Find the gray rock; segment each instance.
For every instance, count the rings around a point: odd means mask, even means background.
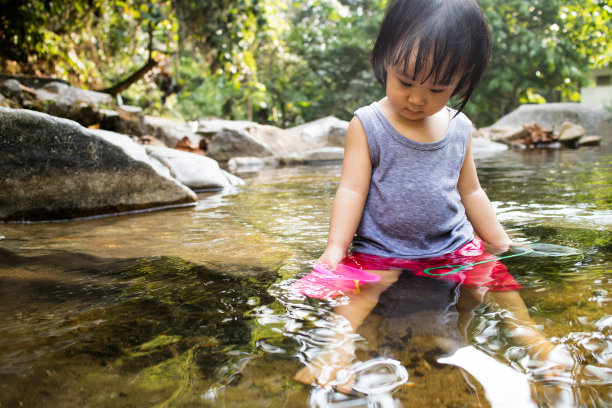
[[[576,141],[585,135],[585,129],[581,126],[574,123],[568,122],[564,122],[559,129],[558,134],[559,136],[558,140],[562,143],[567,143]]]
[[[41,111],[54,116],[70,119],[76,121],[84,126],[88,126],[98,124],[101,118],[99,111],[101,105],[112,105],[114,102],[113,98],[108,94],[72,87],[61,82],[51,82],[41,88],[33,89],[35,95],[34,99],[24,94],[23,106],[26,108]]]
[[[230,189],[239,185],[243,185],[245,182],[221,169],[216,161],[208,157],[197,154],[170,148],[153,146],[144,146],[147,154],[161,163],[168,168],[171,175],[182,183],[191,188],[196,190],[211,189]]]
[[[257,157],[232,157],[228,162],[228,167],[231,171],[241,173],[254,172],[258,171],[262,169],[266,166],[267,162],[265,159]]]
[[[578,141],[578,146],[582,147],[583,146],[598,146],[601,144],[602,138],[599,136],[593,135],[589,135],[591,136],[585,136],[581,137]]]
[[[198,122],[198,127],[196,133],[200,134],[208,138],[212,137],[217,133],[227,129],[230,130],[237,130],[241,131],[246,129],[250,127],[258,126],[257,122],[247,121],[242,121],[228,120],[213,118],[208,119],[200,119]]]
[[[116,107],[116,111],[119,115],[119,119],[117,123],[117,128],[111,129],[107,129],[115,132],[137,136],[142,136],[144,133],[143,129],[144,127],[144,116],[141,106],[121,105]]]
[[[226,161],[234,157],[242,156],[265,157],[272,156],[274,153],[273,149],[260,140],[257,139],[245,129],[231,129],[227,128],[216,133],[209,139],[207,155],[215,160]]]
[[[483,158],[492,156],[508,150],[508,146],[504,144],[491,141],[484,138],[472,138],[472,154],[475,159]]]
[[[0,221],[34,221],[72,218],[195,203],[198,197],[183,184],[156,171],[142,147],[131,141],[129,137],[105,131],[87,129],[74,122],[31,111],[0,108],[0,192]]]
[[[175,147],[179,141],[186,137],[193,143],[198,144],[203,137],[203,136],[196,133],[198,127],[198,123],[183,122],[179,122],[171,120],[149,116],[144,116],[144,134],[150,135],[162,141],[167,147]]]
[[[245,121],[226,121],[217,119],[200,121],[198,133],[204,135],[208,141],[208,155],[217,160],[226,161],[234,157],[287,157],[300,154],[306,151],[331,146],[342,146],[344,142],[344,136],[348,123],[334,118],[329,117],[308,124],[286,130],[271,126]]]
[[[349,122],[336,118],[332,116],[328,116],[302,125],[287,129],[287,131],[293,134],[299,135],[302,139],[306,141],[310,140],[321,147],[327,146],[344,147],[344,141]]]
[[[21,104],[23,97],[23,93],[21,88],[21,84],[15,79],[7,79],[0,83],[0,94],[4,95],[6,98],[13,99],[17,102]]]
[[[490,140],[494,142],[507,143],[523,138],[527,136],[529,132],[522,126],[501,126],[496,124],[492,126],[480,129],[479,132],[482,138]]]
[[[564,122],[571,122],[582,126],[588,135],[594,134],[605,137],[612,136],[612,113],[603,110],[590,108],[578,103],[550,103],[546,104],[528,104],[522,105],[514,111],[502,117],[492,126],[496,128],[501,127],[516,127],[535,122],[544,128],[548,128],[557,131]]]
[[[343,160],[344,148],[340,147],[322,147],[324,148],[315,149],[300,153],[295,154],[288,156],[276,157],[281,164],[308,164],[326,162],[339,162]]]

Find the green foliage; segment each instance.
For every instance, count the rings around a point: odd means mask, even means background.
[[[336,116],[347,120],[351,118],[355,109],[382,96],[382,91],[371,72],[369,62],[369,54],[374,42],[384,12],[385,2],[373,0],[349,0],[342,2],[335,0],[299,0],[294,2],[293,28],[287,40],[289,45],[301,61],[292,74],[289,81],[298,88],[304,99],[300,105],[299,121],[308,121],[329,115]]]
[[[121,95],[125,101],[143,106],[151,114],[180,116],[189,119],[208,116],[251,120],[287,127],[330,115],[349,120],[355,109],[381,97],[383,93],[370,71],[369,54],[387,3],[383,0],[65,0],[46,1],[0,0],[0,70],[11,73],[58,77],[85,88],[102,89],[117,83],[139,69],[152,57],[159,65]],[[611,58],[611,7],[604,0],[479,0],[491,27],[494,47],[492,62],[465,111],[480,125],[491,123],[520,104],[578,100],[580,88],[586,84],[585,74],[590,68],[608,66]]]
[[[481,123],[490,123],[524,103],[533,103],[567,101],[580,101],[580,88],[586,84],[585,74],[589,68],[607,63],[602,57],[608,45],[611,31],[610,14],[612,9],[602,1],[586,0],[509,0],[502,2],[491,0],[478,0],[490,24],[493,41],[493,56],[491,64],[467,109]]]

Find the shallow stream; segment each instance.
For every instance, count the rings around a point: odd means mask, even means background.
[[[296,295],[289,290],[291,283],[309,273],[325,245],[332,199],[339,179],[340,164],[266,169],[256,174],[241,174],[248,184],[233,194],[200,193],[201,202],[195,207],[57,223],[0,224],[0,407],[204,407],[297,407],[314,405],[367,406],[368,398],[355,397],[350,401],[293,380],[296,372],[325,346],[336,325],[331,302]],[[540,333],[554,345],[562,345],[571,355],[572,363],[563,374],[541,375],[527,361],[525,348],[514,343],[499,311],[484,303],[477,307],[467,329],[469,345],[492,361],[477,368],[486,376],[498,362],[527,380],[535,406],[603,407],[612,405],[612,155],[607,147],[577,150],[510,152],[476,160],[480,178],[504,226],[515,241],[557,244],[581,249],[582,255],[563,257],[516,257],[503,262],[522,288],[518,291]],[[381,405],[455,407],[490,406],[498,391],[482,388],[478,375],[437,361],[431,327],[439,324],[422,311],[415,311],[404,337],[390,340],[385,349],[361,337],[357,356],[363,360],[391,354],[405,366],[410,377]]]

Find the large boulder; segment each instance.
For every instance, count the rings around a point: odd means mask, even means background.
[[[129,137],[106,131],[87,129],[72,121],[58,118],[34,111],[0,108],[0,192],[0,221],[33,221],[62,219],[178,205],[185,205],[197,202],[197,197],[193,191],[178,181],[155,170],[143,147],[131,141]]]
[[[522,105],[512,112],[499,119],[491,128],[519,128],[526,124],[531,124],[535,122],[543,128],[550,129],[558,131],[565,122],[569,122],[579,125],[583,127],[586,135],[598,135],[604,137],[612,136],[612,113],[603,110],[590,108],[578,103],[549,103],[545,104],[528,104]]]

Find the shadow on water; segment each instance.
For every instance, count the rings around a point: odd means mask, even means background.
[[[28,258],[4,250],[0,268],[10,267],[17,271],[24,266],[31,271],[57,269],[40,277],[4,276],[0,280],[3,298],[2,313],[13,315],[0,326],[0,377],[2,381],[2,406],[57,406],[80,405],[85,395],[105,395],[99,400],[86,398],[90,405],[113,406],[164,404],[177,404],[176,398],[183,398],[197,379],[197,384],[231,384],[241,378],[240,367],[256,353],[249,310],[261,303],[270,303],[272,299],[265,290],[276,278],[275,274],[256,272],[257,277],[241,279],[207,267],[191,263],[175,257],[163,257],[135,260],[110,260],[82,254],[54,253]],[[198,388],[192,398],[198,402],[203,391]],[[250,268],[244,265],[229,268]],[[184,390],[176,395],[177,387]]]

